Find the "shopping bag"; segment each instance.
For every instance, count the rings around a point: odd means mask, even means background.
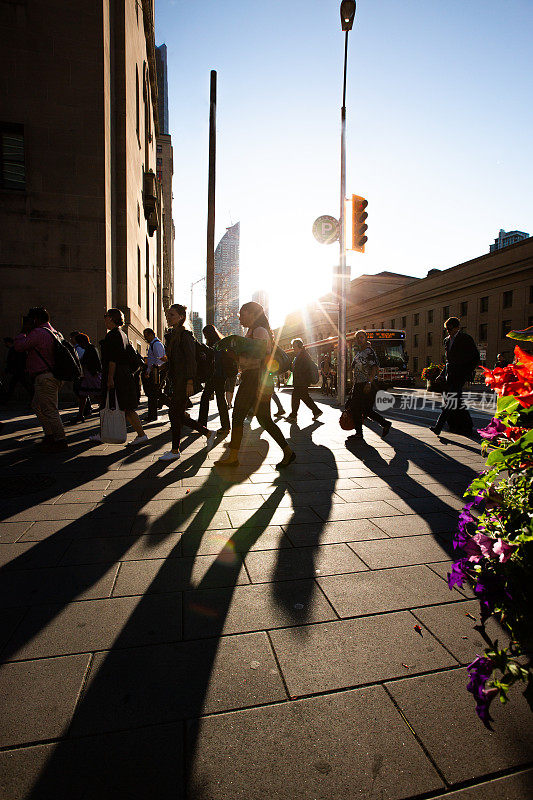
[[[127,435],[126,420],[124,411],[120,410],[116,402],[115,391],[111,388],[107,394],[105,407],[100,410],[100,433],[102,442],[112,444],[122,444],[126,442]]]
[[[344,430],[353,430],[355,427],[354,421],[351,412],[346,408],[342,413],[339,422],[340,427]]]

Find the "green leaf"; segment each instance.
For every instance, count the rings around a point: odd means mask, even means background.
[[[522,341],[533,341],[533,326],[522,330],[513,330],[506,334],[506,337],[512,339]]]

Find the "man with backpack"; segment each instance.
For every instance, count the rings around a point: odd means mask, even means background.
[[[58,341],[64,346],[62,336],[50,325],[48,312],[42,307],[30,308],[27,316],[23,318],[22,332],[14,339],[14,349],[18,352],[27,352],[26,368],[35,385],[32,406],[43,429],[44,438],[40,446],[44,452],[59,452],[67,449],[66,433],[58,409],[58,393],[63,381],[54,374],[58,367],[56,351]]]
[[[313,413],[313,420],[317,420],[323,413],[309,395],[309,386],[318,382],[319,378],[319,371],[317,366],[306,351],[303,341],[300,339],[296,339],[291,342],[294,349],[295,355],[292,367],[293,377],[293,388],[291,408],[291,412],[286,419],[290,422],[296,421],[298,409],[301,401],[310,408]]]

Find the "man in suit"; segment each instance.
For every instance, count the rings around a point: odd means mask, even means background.
[[[443,324],[448,335],[445,339],[446,362],[445,369],[445,376],[446,388],[443,394],[443,406],[439,417],[435,425],[429,428],[436,434],[440,435],[444,424],[452,411],[464,408],[462,401],[462,391],[465,383],[470,377],[480,362],[480,354],[472,337],[461,329],[460,320],[455,317],[451,317]]]

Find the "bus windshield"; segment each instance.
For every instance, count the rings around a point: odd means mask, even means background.
[[[406,364],[407,360],[405,354],[403,342],[395,342],[371,341],[370,343],[378,357],[380,368],[391,368],[406,369]]]

